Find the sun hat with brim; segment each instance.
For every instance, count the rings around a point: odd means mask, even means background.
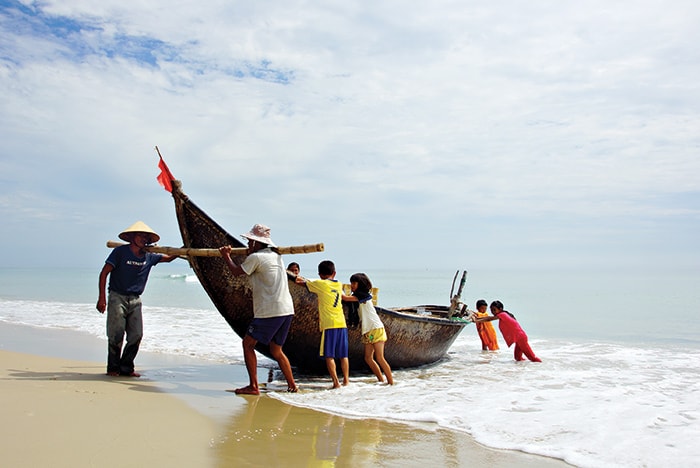
[[[248,233],[241,235],[242,237],[256,241],[267,245],[272,247],[276,247],[270,237],[270,228],[264,225],[260,224],[255,224]]]
[[[138,221],[132,225],[119,234],[119,238],[127,242],[131,242],[132,238],[135,233],[143,233],[147,235],[149,244],[157,242],[161,237],[147,225],[143,221]]]

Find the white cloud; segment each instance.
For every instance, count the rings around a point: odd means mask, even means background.
[[[175,5],[155,0],[134,5],[121,2],[6,2],[0,13],[0,149],[0,210],[13,226],[49,210],[59,219],[100,219],[100,229],[118,230],[137,219],[152,218],[178,238],[170,203],[156,183],[156,144],[191,196],[240,231],[257,221],[277,222],[277,232],[302,242],[306,228],[341,246],[333,254],[356,261],[352,250],[381,247],[371,261],[396,261],[401,249],[429,242],[436,229],[451,232],[449,247],[461,249],[483,246],[483,262],[505,248],[507,255],[542,260],[547,251],[528,256],[529,245],[546,245],[574,260],[589,261],[595,242],[566,246],[570,238],[596,239],[600,248],[637,235],[641,223],[658,233],[629,244],[628,260],[652,249],[664,255],[698,260],[695,244],[670,245],[667,229],[698,230],[700,152],[698,25],[700,6],[687,1],[566,4],[562,3],[418,2],[349,3],[345,2],[181,2]],[[403,261],[448,264],[456,259],[423,253]]]

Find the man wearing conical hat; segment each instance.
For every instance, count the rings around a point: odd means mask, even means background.
[[[271,354],[277,362],[288,384],[287,392],[296,392],[297,388],[289,361],[282,349],[289,331],[294,312],[293,300],[289,291],[286,269],[279,254],[273,249],[275,245],[270,238],[270,228],[261,224],[255,224],[248,233],[242,235],[248,242],[248,256],[239,266],[231,257],[232,246],[224,246],[219,249],[223,258],[233,275],[248,275],[252,287],[254,316],[242,341],[245,362],[249,377],[249,385],[235,390],[236,394],[256,395],[260,394],[257,376],[257,359],[255,353],[255,347],[258,342],[269,346]]]
[[[143,333],[142,309],[141,296],[145,288],[150,270],[155,264],[173,261],[178,256],[150,253],[145,250],[146,246],[159,240],[160,236],[142,221],[138,221],[119,234],[119,238],[130,243],[113,249],[99,275],[99,295],[96,307],[99,312],[104,313],[107,309],[107,324],[108,350],[107,375],[120,376],[141,377],[134,369],[134,360],[138,352]],[[107,302],[105,290],[109,275],[109,296]],[[126,345],[121,349],[126,334]]]

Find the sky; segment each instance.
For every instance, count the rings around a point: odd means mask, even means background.
[[[325,253],[294,257],[304,268],[328,257],[346,269],[469,269],[478,268],[667,269],[700,267],[700,3],[691,0],[491,1],[233,1],[0,0],[0,267],[100,268],[109,252],[104,244],[139,219],[161,234],[161,245],[181,246],[172,200],[159,184],[156,145],[188,196],[233,235],[244,233],[256,222],[268,225],[278,246],[324,243]]]

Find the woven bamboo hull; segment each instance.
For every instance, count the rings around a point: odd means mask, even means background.
[[[389,340],[385,349],[385,357],[393,368],[409,368],[433,363],[443,358],[465,324],[430,315],[417,315],[408,309],[394,310],[377,307],[377,311],[384,324]],[[253,316],[252,291],[247,275],[233,276],[221,257],[189,257],[190,264],[206,292],[219,312],[238,336],[243,337]],[[326,373],[325,362],[319,358],[320,335],[317,298],[304,287],[290,281],[289,288],[294,302],[295,314],[287,340],[283,348],[292,365],[302,372],[317,373]],[[184,247],[191,248],[209,248],[224,245],[235,247],[245,247],[240,241],[232,236],[192,202],[181,190],[180,181],[173,181],[172,193]],[[351,370],[366,370],[360,329],[349,329],[349,354]],[[271,357],[268,347],[259,343],[256,349],[265,356]],[[245,257],[234,258],[239,265]]]

